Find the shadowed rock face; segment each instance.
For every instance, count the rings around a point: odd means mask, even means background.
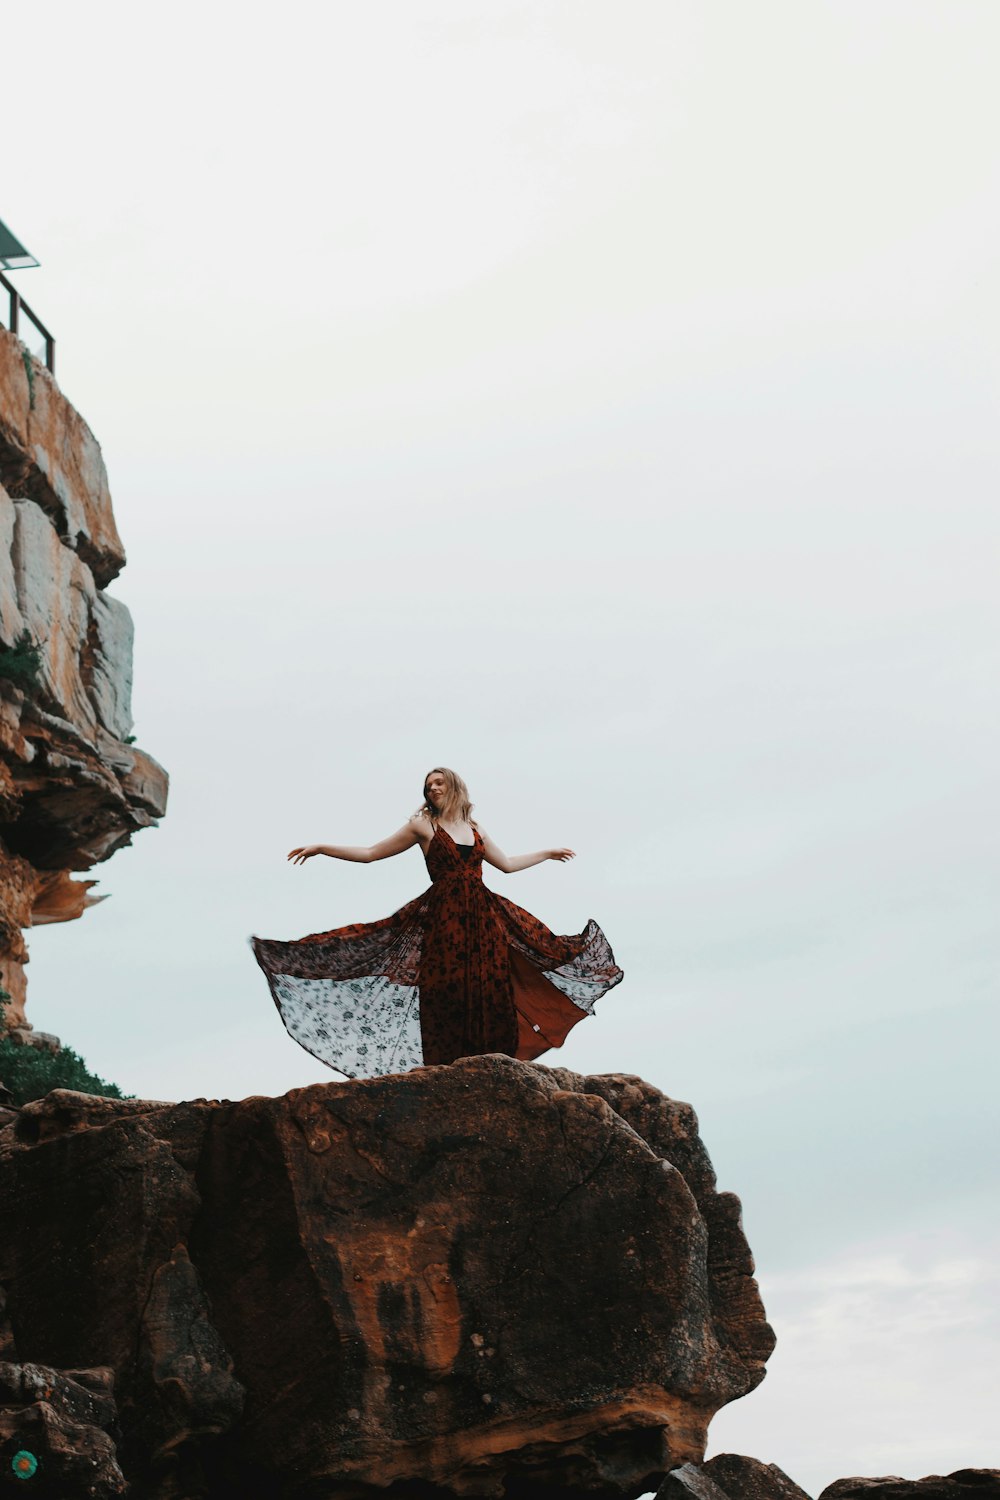
[[[654,1500],[809,1500],[809,1496],[778,1467],[749,1457],[733,1454],[720,1454],[700,1467],[686,1463],[668,1474]]]
[[[726,1453],[715,1456],[705,1464],[702,1472],[732,1500],[809,1500],[808,1495],[778,1466],[740,1455]]]
[[[655,1500],[810,1500],[805,1492],[778,1467],[743,1455],[720,1454],[701,1466],[686,1463],[670,1472],[657,1492]],[[854,1477],[838,1480],[822,1491],[819,1500],[1000,1500],[1000,1470],[963,1469],[946,1476],[931,1476],[915,1481],[893,1476],[877,1478]]]
[[[694,1198],[708,1234],[708,1283],[718,1337],[744,1358],[764,1364],[774,1347],[774,1336],[766,1320],[756,1281],[753,1258],[741,1226],[741,1203],[734,1193],[717,1193],[714,1169],[698,1133],[698,1121],[692,1106],[669,1098],[637,1077],[616,1075],[586,1077],[561,1069],[553,1069],[550,1074],[568,1088],[603,1098],[651,1148],[680,1171]]]
[[[15,336],[0,328],[0,982],[14,998],[6,1019],[11,1026],[23,1025],[26,951],[20,931],[33,923],[71,920],[94,902],[89,883],[71,877],[105,859],[165,812],[166,774],[148,755],[131,745],[132,622],[126,607],[103,591],[126,562],[115,525],[104,465],[96,439],[43,366],[28,360]],[[37,683],[19,685],[3,672],[3,648],[11,648],[26,633],[43,648]]]
[[[820,1496],[820,1500],[1000,1500],[1000,1469],[963,1469],[946,1476],[934,1475],[917,1480],[908,1480],[893,1476],[870,1478],[855,1477],[842,1479],[827,1487]]]
[[[114,1430],[116,1417],[111,1370],[101,1369],[66,1372],[37,1365],[0,1363],[0,1452],[5,1458],[0,1484],[5,1494],[19,1489],[17,1459],[29,1492],[45,1500],[105,1500],[125,1494],[126,1484],[115,1457],[115,1445],[108,1429]]]
[[[719,1208],[693,1114],[634,1078],[595,1079],[489,1056],[391,1078],[317,1086],[274,1099],[158,1106],[57,1094],[26,1108],[0,1138],[0,1204],[18,1202],[20,1216],[0,1215],[0,1267],[18,1357],[64,1368],[100,1363],[116,1371],[123,1470],[141,1494],[301,1500],[391,1492],[447,1496],[639,1495],[678,1463],[701,1461],[710,1415],[759,1383],[771,1345],[732,1198]]]

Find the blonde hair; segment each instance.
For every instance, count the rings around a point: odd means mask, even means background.
[[[461,777],[451,769],[443,767],[433,767],[424,777],[424,800],[413,816],[426,816],[435,824],[440,821],[470,822],[471,826],[476,826],[471,817],[474,805],[470,801],[467,785]],[[445,794],[441,808],[436,810],[430,802],[427,793],[427,783],[433,774],[440,774],[445,779]]]

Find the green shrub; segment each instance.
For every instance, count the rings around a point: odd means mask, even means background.
[[[13,646],[8,647],[0,645],[0,678],[4,678],[22,687],[32,687],[37,684],[41,670],[43,649],[40,643],[35,641],[29,631],[24,629]]]
[[[115,1084],[108,1083],[89,1071],[83,1059],[73,1050],[65,1047],[55,1054],[45,1049],[17,1043],[5,1036],[0,1039],[0,1080],[10,1092],[18,1106],[43,1097],[54,1089],[69,1089],[84,1093],[119,1099],[126,1097]]]

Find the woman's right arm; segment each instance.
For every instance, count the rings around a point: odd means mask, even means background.
[[[351,862],[373,862],[397,855],[421,841],[420,832],[416,820],[412,820],[396,832],[372,846],[342,846],[317,844],[293,849],[286,857],[296,864],[302,864],[308,859],[316,855],[322,855]]]

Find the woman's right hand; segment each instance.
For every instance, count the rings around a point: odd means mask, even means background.
[[[288,854],[287,859],[297,864],[302,864],[308,859],[322,852],[322,846],[316,845],[311,845],[294,849]]]

